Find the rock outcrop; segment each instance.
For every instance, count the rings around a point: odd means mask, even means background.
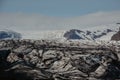
[[[112,36],[111,40],[118,41],[120,41],[120,31],[117,32],[117,33]]]
[[[85,44],[79,43],[79,45],[75,43],[70,42],[69,44],[54,42],[55,41],[36,40],[37,41],[29,40],[4,40],[0,41],[0,79],[3,80],[113,80],[120,79],[120,63],[118,53],[119,55],[120,45],[118,45],[116,49],[114,49],[112,48],[116,45],[111,44],[113,45],[106,46],[101,44],[93,45],[94,44],[89,45],[88,43]]]

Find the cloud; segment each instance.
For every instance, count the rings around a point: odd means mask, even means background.
[[[82,29],[86,28],[91,27],[102,25],[111,24],[115,23],[120,22],[120,11],[113,11],[111,12],[101,12],[91,13],[86,15],[74,17],[69,18],[53,17],[37,14],[33,14],[21,13],[0,13],[0,29],[4,29],[19,30],[23,30],[27,31],[32,30],[59,30],[74,29],[72,28],[78,29]]]

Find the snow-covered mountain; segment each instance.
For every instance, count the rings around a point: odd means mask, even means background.
[[[25,39],[41,39],[56,40],[111,40],[111,37],[118,31],[116,30],[111,29],[97,30],[93,31],[87,30],[80,30],[76,29],[73,29],[69,30],[61,30],[47,31],[35,31],[31,32],[27,31],[23,33],[22,32],[22,37]]]
[[[77,29],[63,30],[37,30],[33,31],[35,30],[29,30],[25,31],[23,30],[21,31],[15,30],[18,32],[9,31],[10,30],[6,31],[1,31],[0,34],[0,39],[9,38],[21,38],[21,36],[22,35],[22,39],[35,39],[39,40],[40,39],[55,40],[63,41],[66,40],[107,40],[107,41],[111,40],[111,37],[118,32],[119,28],[119,25],[114,24],[110,25],[103,25],[94,27],[90,27],[85,29],[79,28],[81,29]],[[19,33],[16,33],[19,32],[21,33],[21,35]]]
[[[107,26],[92,27],[91,29],[91,26],[88,30],[88,27],[86,30],[82,29],[78,29],[62,30],[58,30],[42,31],[37,30],[39,31],[22,31],[21,34],[22,32],[22,37],[25,39],[41,39],[56,40],[63,40],[61,41],[66,40],[107,40],[107,41],[111,40],[111,38],[114,34],[118,32],[118,25],[105,25]]]
[[[0,30],[0,39],[21,39],[22,36],[20,35],[22,34],[9,30]]]
[[[114,34],[118,31],[110,29],[100,30],[92,31],[86,30],[88,31],[83,31],[75,29],[70,29],[72,30],[67,31],[64,35],[65,38],[69,40],[72,39],[85,40],[110,40],[113,34]]]

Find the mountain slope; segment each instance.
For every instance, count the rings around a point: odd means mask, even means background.
[[[20,39],[21,38],[21,34],[13,31],[7,30],[0,30],[0,39]]]
[[[88,31],[84,31],[73,29],[68,31],[64,34],[64,37],[69,40],[72,39],[86,40],[109,40],[111,39],[107,37],[111,37],[115,32],[116,34],[116,31],[111,29],[106,29],[101,31],[101,30],[94,31],[90,31],[86,30]]]
[[[118,32],[111,37],[111,40],[119,41],[120,39],[120,29]]]

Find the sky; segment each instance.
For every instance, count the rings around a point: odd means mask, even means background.
[[[120,22],[120,0],[0,0],[0,28],[16,29],[23,30],[36,30],[37,27],[37,30],[41,30],[66,29],[77,28],[79,29],[83,27],[103,25],[106,24],[110,24]]]

